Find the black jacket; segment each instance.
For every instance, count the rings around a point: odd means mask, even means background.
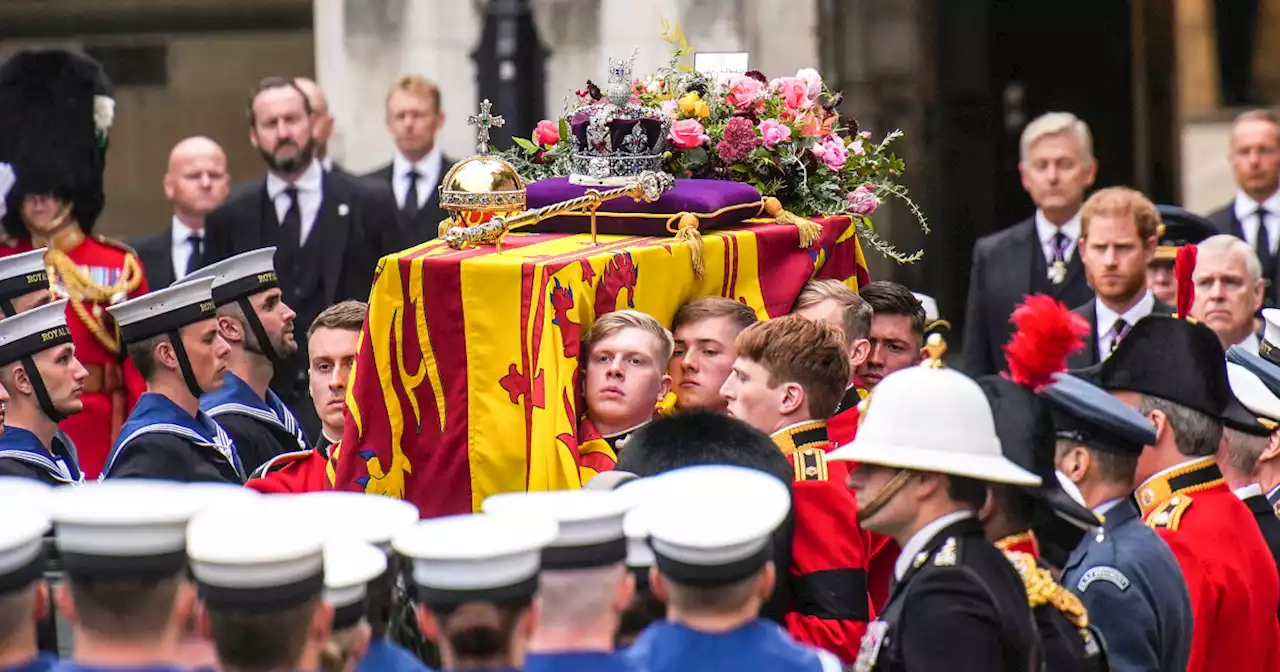
[[[963,338],[964,368],[972,376],[990,375],[1006,369],[1003,347],[1013,334],[1013,325],[1008,321],[1015,307],[1031,294],[1044,292],[1069,306],[1081,305],[1092,298],[1078,250],[1071,255],[1064,282],[1054,285],[1048,279],[1048,265],[1036,230],[1034,218],[1030,218],[1011,227],[980,238],[974,246]]]
[[[434,239],[438,236],[439,223],[449,215],[440,205],[439,187],[443,182],[446,175],[454,164],[454,160],[446,156],[442,156],[442,163],[439,181],[429,194],[426,201],[412,221],[407,221],[402,217],[398,219],[401,231],[398,249],[409,248]],[[394,206],[395,200],[392,182],[394,175],[394,163],[389,163],[363,176],[365,180],[389,191]]]
[[[140,237],[129,241],[130,246],[134,249],[143,267],[148,287],[152,290],[168,287],[176,280],[174,271],[172,254],[173,242],[171,226],[166,226],[163,230],[151,235]]]
[[[1267,500],[1263,495],[1254,495],[1243,500],[1255,517],[1267,546],[1280,572],[1280,519]],[[1278,614],[1280,614],[1280,605],[1278,605]]]
[[[1041,655],[1028,598],[1021,579],[1004,554],[985,538],[981,525],[973,517],[950,524],[926,543],[922,551],[914,556],[902,579],[897,582],[879,619],[869,625],[860,656],[875,654],[876,671],[935,670],[986,672],[1027,672],[1039,670]]]
[[[247,415],[229,412],[213,416],[216,421],[234,441],[236,450],[246,474],[251,474],[263,464],[278,455],[299,450],[299,446],[296,437],[283,428]]]
[[[1068,356],[1067,365],[1070,370],[1080,369],[1095,365],[1102,361],[1097,333],[1098,328],[1097,319],[1098,319],[1096,302],[1091,299],[1086,303],[1073,309],[1073,312],[1085,318],[1090,326],[1090,330],[1085,336],[1085,347],[1078,351]],[[1175,312],[1175,308],[1156,299],[1153,306],[1151,314],[1156,315],[1171,315]]]
[[[1208,214],[1206,218],[1217,227],[1221,233],[1228,234],[1247,241],[1242,224],[1235,214],[1234,200],[1223,207]],[[1280,286],[1280,263],[1275,263],[1271,277],[1263,278],[1268,282],[1264,292],[1264,307],[1277,306],[1277,290]]]
[[[180,436],[157,432],[150,432],[132,439],[116,457],[110,468],[108,478],[140,478],[169,480],[181,482],[224,482],[238,484],[243,483],[243,477],[221,452],[211,446],[202,446]]]

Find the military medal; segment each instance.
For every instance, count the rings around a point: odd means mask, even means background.
[[[1065,281],[1066,275],[1066,263],[1061,259],[1055,259],[1049,273],[1049,280],[1055,285],[1060,285]]]

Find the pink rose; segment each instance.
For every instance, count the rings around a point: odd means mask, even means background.
[[[684,119],[673,123],[669,133],[669,138],[675,146],[681,149],[691,149],[709,141],[709,137],[705,134],[704,129],[700,122],[695,119]]]
[[[785,77],[774,81],[775,87],[788,109],[804,109],[809,107],[813,104],[808,94],[808,89],[806,84],[803,80],[792,77]]]
[[[867,216],[873,214],[879,206],[879,200],[874,194],[874,185],[867,184],[858,187],[846,195],[849,204],[847,210],[851,214],[862,216]]]
[[[760,130],[764,146],[769,149],[773,149],[778,144],[790,140],[791,136],[791,130],[788,126],[773,119],[766,119],[760,123]]]
[[[863,142],[861,138],[856,138],[849,144],[849,148],[852,153],[857,156],[862,156],[865,154],[865,150]]]
[[[726,93],[725,101],[739,110],[743,110],[753,107],[759,102],[764,90],[764,84],[754,78],[743,75],[735,75],[730,79],[727,95]]]
[[[804,81],[806,85],[807,95],[808,99],[815,99],[821,94],[823,82],[818,72],[812,68],[804,68],[797,71],[796,78]]]
[[[558,125],[552,121],[544,119],[538,122],[535,128],[534,137],[537,142],[544,145],[555,145],[561,140]]]
[[[660,106],[663,114],[668,117],[674,120],[678,117],[679,110],[678,109],[678,101],[674,99],[669,99],[661,101]]]
[[[842,140],[837,134],[831,134],[824,139],[822,143],[816,145],[810,150],[813,155],[824,163],[833,172],[838,171],[846,162],[849,153]]]

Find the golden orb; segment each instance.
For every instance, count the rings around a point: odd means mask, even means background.
[[[494,214],[516,213],[526,209],[526,185],[515,169],[505,159],[492,155],[478,155],[457,163],[448,172],[442,181],[440,189],[442,207],[452,213],[455,219],[469,224],[480,218],[478,213],[486,213],[481,219],[486,220]]]

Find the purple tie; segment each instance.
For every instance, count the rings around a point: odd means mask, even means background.
[[[1054,261],[1066,262],[1066,253],[1070,246],[1070,238],[1060,231],[1055,234],[1053,239]]]
[[[1116,321],[1111,330],[1112,338],[1110,348],[1111,352],[1114,352],[1119,344],[1126,336],[1129,332],[1131,326],[1123,319],[1121,318]]]

